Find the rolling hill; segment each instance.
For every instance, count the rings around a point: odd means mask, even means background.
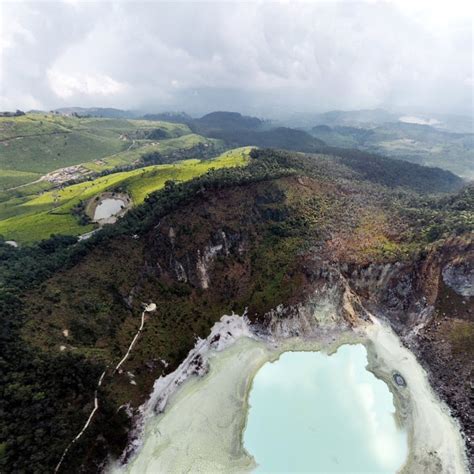
[[[245,146],[270,147],[296,151],[309,152],[317,152],[325,143],[304,131],[286,127],[273,127],[271,123],[259,119],[255,117],[251,117],[232,112],[214,112],[188,122],[190,128],[200,134],[224,141],[230,147]]]
[[[53,234],[60,235],[81,235],[98,227],[88,219],[84,219],[84,209],[87,203],[107,191],[127,193],[135,206],[141,204],[149,194],[163,187],[167,181],[180,182],[186,181],[214,169],[246,165],[249,149],[229,150],[213,160],[190,160],[178,161],[172,164],[147,166],[128,171],[118,172],[67,186],[38,193],[34,186],[31,194],[25,193],[21,198],[13,197],[0,202],[0,234],[7,240],[13,240],[19,243],[29,243],[48,238]]]
[[[146,133],[160,131],[161,138],[169,139],[191,134],[190,129],[185,125],[154,121],[61,116],[56,114],[30,113],[19,117],[0,117],[0,186],[5,189],[30,182],[51,171],[89,161],[99,160],[139,146],[141,143],[149,145],[150,141],[140,142]]]

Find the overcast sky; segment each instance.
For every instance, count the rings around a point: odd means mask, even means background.
[[[382,107],[473,114],[473,9],[469,0],[368,2],[268,2],[264,1],[244,2],[85,2],[76,0],[60,2],[0,2],[0,110],[41,108],[46,109],[64,106],[103,106],[147,110],[183,110],[193,113],[226,110],[272,116],[282,113]]]

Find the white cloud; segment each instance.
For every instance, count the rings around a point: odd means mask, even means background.
[[[51,88],[56,95],[61,98],[66,99],[74,97],[87,96],[107,96],[120,94],[126,90],[126,85],[115,80],[108,76],[99,74],[91,75],[83,74],[71,75],[60,72],[54,69],[50,69],[47,73]]]
[[[25,107],[20,98],[31,95],[46,108],[63,105],[105,105],[130,108],[172,108],[206,110],[229,108],[265,115],[271,108],[311,111],[335,108],[360,108],[382,106],[404,106],[468,112],[472,104],[472,8],[469,2],[398,2],[216,2],[212,3],[190,2],[73,2],[5,4],[2,8],[0,42],[5,48],[1,57],[0,108],[18,99],[18,107]]]

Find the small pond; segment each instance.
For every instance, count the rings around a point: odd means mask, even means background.
[[[94,215],[94,220],[97,221],[109,218],[119,213],[125,205],[124,201],[120,199],[112,198],[107,198],[102,200],[95,210]]]

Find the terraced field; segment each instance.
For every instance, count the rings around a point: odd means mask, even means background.
[[[61,189],[41,190],[42,182],[23,188],[22,194],[10,197],[6,195],[0,205],[0,234],[7,240],[14,240],[20,243],[28,243],[46,238],[52,234],[79,235],[95,229],[95,224],[80,225],[78,218],[72,212],[79,204],[84,203],[106,191],[116,191],[127,192],[131,197],[134,205],[141,204],[148,194],[163,187],[166,181],[171,180],[180,182],[189,180],[205,173],[211,169],[227,167],[243,166],[248,162],[249,146],[228,151],[211,160],[198,160],[194,159],[181,161],[171,164],[155,165],[124,172],[115,173],[65,187]],[[32,191],[29,195],[28,188]]]

